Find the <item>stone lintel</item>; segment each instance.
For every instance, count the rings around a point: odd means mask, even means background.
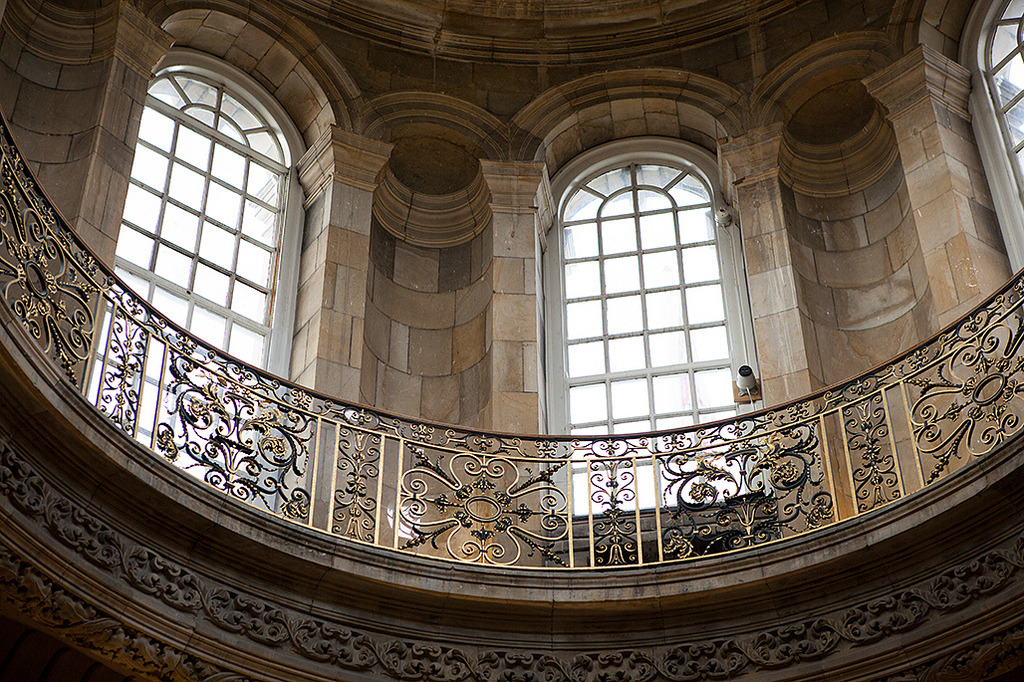
[[[779,160],[783,139],[784,126],[780,123],[774,123],[769,125],[751,130],[743,135],[731,139],[721,145],[720,154],[735,178],[733,185],[740,186],[751,184],[767,178],[777,178],[779,174]]]
[[[886,109],[889,120],[895,122],[915,105],[923,100],[928,99],[966,120],[970,120],[968,109],[968,96],[970,92],[970,74],[968,70],[926,45],[921,45],[884,69],[863,79],[862,82],[870,94]]]
[[[502,161],[480,160],[481,170],[491,195],[491,208],[494,213],[536,213],[540,210],[543,199],[543,193],[539,191],[546,178],[545,164],[538,162]]]

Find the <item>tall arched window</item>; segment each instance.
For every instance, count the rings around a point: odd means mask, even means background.
[[[550,345],[551,428],[582,435],[637,432],[673,428],[735,415],[732,385],[733,357],[745,358],[747,344],[740,324],[741,292],[732,262],[732,244],[723,245],[714,217],[715,198],[704,173],[681,157],[636,153],[626,156],[614,153],[595,164],[575,164],[565,171],[576,175],[570,181],[560,172],[554,184],[559,191],[558,260],[549,283],[561,294],[550,298],[548,315],[560,321],[560,329],[548,330],[559,341]]]
[[[961,60],[972,72],[972,91],[970,97],[970,107],[975,135],[1012,267],[1015,271],[1024,266],[1024,3],[1020,0],[995,0],[976,3],[968,20],[961,45]]]
[[[259,367],[269,364],[282,259],[283,231],[289,187],[289,168],[294,154],[281,131],[281,120],[274,120],[249,91],[207,69],[178,68],[163,71],[150,85],[142,119],[115,258],[116,272],[161,312],[207,342]]]

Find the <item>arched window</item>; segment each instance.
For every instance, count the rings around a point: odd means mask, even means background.
[[[164,70],[150,85],[141,123],[114,263],[117,273],[161,312],[207,342],[259,367],[271,365],[272,344],[288,344],[288,333],[272,340],[276,317],[288,332],[292,324],[277,295],[287,249],[284,231],[290,188],[290,169],[296,150],[286,139],[279,116],[275,118],[252,94],[256,83],[235,84],[246,77],[239,73],[230,79],[209,68],[212,60],[205,60],[199,69],[192,64]],[[276,354],[287,355],[287,347]]]
[[[1020,0],[995,0],[976,4],[968,20],[961,45],[961,60],[972,72],[972,90],[970,100],[973,127],[1012,268],[1016,271],[1024,266],[1024,3]]]
[[[630,433],[679,427],[735,415],[732,385],[734,358],[745,359],[748,345],[741,320],[744,297],[733,263],[734,243],[724,239],[714,217],[716,199],[704,172],[683,156],[637,152],[633,143],[600,149],[601,162],[588,155],[558,174],[553,185],[559,197],[557,265],[549,261],[549,284],[559,295],[549,297],[548,315],[561,324],[548,332],[556,342],[549,344],[550,429],[578,434]],[[678,143],[679,150],[695,155],[698,151]]]

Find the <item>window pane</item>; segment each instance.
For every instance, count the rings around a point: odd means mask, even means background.
[[[682,303],[679,291],[668,291],[647,294],[646,298],[648,315],[648,326],[652,329],[657,329],[680,326],[683,322],[682,309]]]
[[[564,217],[565,222],[583,220],[593,220],[597,215],[597,211],[602,201],[601,198],[585,190],[577,191],[565,206]]]
[[[267,209],[251,201],[247,200],[245,205],[242,229],[243,233],[269,246],[274,246],[276,242],[277,213]]]
[[[601,302],[597,301],[587,301],[589,302],[572,303],[566,306],[567,316],[567,335],[569,339],[575,339],[601,336],[603,332]]]
[[[191,270],[191,259],[170,247],[162,244],[158,250],[154,271],[159,276],[183,287],[188,287]]]
[[[636,231],[633,217],[623,219],[602,221],[601,228],[602,252],[606,254],[613,254],[633,251],[637,250],[636,239]]]
[[[221,305],[226,305],[229,285],[229,278],[225,274],[218,272],[203,264],[197,264],[194,291],[214,303]]]
[[[245,158],[219,144],[215,145],[212,169],[212,175],[240,190],[244,188]]]
[[[246,362],[256,365],[262,364],[264,344],[265,340],[264,336],[234,323],[231,330],[231,336],[229,348],[229,353]]]
[[[601,207],[600,214],[601,218],[606,218],[631,214],[634,210],[633,196],[631,191],[625,191],[612,198]]]
[[[639,336],[608,340],[610,372],[617,372],[641,369],[646,366],[643,338]]]
[[[591,258],[598,255],[597,227],[594,223],[566,227],[564,231],[564,255],[566,259]]]
[[[202,205],[205,183],[203,176],[181,165],[176,163],[172,169],[170,185],[169,196],[187,206],[198,209]]]
[[[608,294],[639,290],[640,286],[638,260],[635,256],[621,258],[609,259],[604,262],[605,287]]]
[[[146,147],[139,145],[136,150],[131,174],[132,178],[154,189],[158,192],[163,192],[166,184],[167,175],[168,159],[159,153]]]
[[[247,193],[270,205],[277,205],[279,198],[280,176],[256,163],[250,163]]]
[[[643,255],[643,264],[644,284],[645,288],[659,288],[669,286],[675,286],[679,284],[679,268],[676,250]]]
[[[637,181],[637,185],[649,185],[657,187],[665,187],[681,174],[680,170],[664,166],[652,165],[640,165],[636,167]]]
[[[691,330],[690,336],[693,358],[695,362],[725,359],[729,358],[729,350],[725,326]]]
[[[607,325],[609,334],[618,334],[642,331],[643,327],[643,314],[639,295],[626,297],[607,299]]]
[[[207,216],[233,229],[237,229],[241,204],[241,195],[217,183],[211,183],[209,190],[209,197],[207,201],[206,212]]]
[[[182,125],[179,129],[177,143],[175,149],[175,156],[180,159],[204,171],[208,169],[211,144],[209,139]]]
[[[270,282],[271,261],[272,253],[263,248],[243,240],[240,243],[236,272],[241,276],[260,286],[268,286]]]
[[[690,324],[697,324],[720,321],[724,320],[724,311],[721,288],[719,285],[714,285],[690,288],[686,290],[686,309]]]
[[[631,380],[611,382],[612,414],[614,419],[641,416],[649,413],[649,401],[647,389],[647,383],[645,379],[635,379]]]
[[[149,88],[148,95],[166,103],[177,109],[184,105],[184,101],[181,97],[178,91],[171,83],[169,79],[164,78],[157,81]]]
[[[631,182],[630,169],[626,167],[604,173],[588,183],[587,186],[606,196],[608,196],[618,190],[628,186]]]
[[[115,255],[146,269],[150,267],[154,243],[153,239],[125,225],[121,229]]]
[[[124,219],[149,232],[155,232],[160,215],[160,209],[161,201],[159,197],[144,189],[133,184],[129,184],[126,199],[124,213]]]
[[[569,392],[570,412],[570,418],[573,423],[584,423],[605,420],[607,416],[606,394],[604,383],[591,385],[572,387]]]
[[[236,281],[232,296],[231,309],[254,321],[262,323],[266,322],[267,306],[267,298],[265,294],[243,283]]]
[[[720,276],[719,271],[717,249],[714,245],[683,249],[683,268],[684,280],[687,284],[705,282],[718,280]]]
[[[653,384],[655,407],[656,412],[661,413],[679,412],[692,409],[689,378],[689,374],[676,374],[672,375],[654,377]]]
[[[191,331],[202,339],[219,348],[223,348],[225,339],[226,321],[224,317],[204,308],[197,306],[193,312],[191,324]]]
[[[570,299],[600,295],[600,274],[597,262],[592,261],[565,265],[565,279],[566,297]]]
[[[638,190],[637,195],[638,208],[640,212],[647,212],[659,210],[667,210],[673,207],[670,199],[665,195],[661,193],[648,190]]]
[[[163,238],[184,248],[191,252],[195,252],[199,221],[199,216],[173,204],[166,205],[161,232]]]
[[[713,240],[712,223],[711,217],[707,209],[698,209],[694,210],[682,211],[678,213],[680,228],[680,244],[689,244]]]
[[[151,108],[145,108],[141,119],[139,133],[139,139],[145,141],[162,150],[169,153],[172,147],[174,130],[175,125],[173,120]]]
[[[226,269],[232,269],[234,264],[235,248],[235,237],[232,233],[222,229],[206,221],[203,226],[202,239],[200,246],[199,255],[209,261]]]
[[[639,219],[641,239],[641,244],[644,249],[652,249],[677,245],[677,241],[674,216],[670,213],[662,213],[653,215],[643,216]]]
[[[604,345],[602,341],[569,345],[568,352],[569,376],[578,377],[605,373]]]
[[[188,303],[185,299],[157,286],[152,301],[154,306],[174,322],[182,326],[187,326],[188,308]]]
[[[686,347],[685,332],[679,331],[653,334],[649,338],[652,366],[657,367],[686,363]]]
[[[696,372],[694,376],[696,385],[697,403],[700,408],[707,408],[733,405],[731,372],[728,368]]]
[[[689,174],[669,190],[669,193],[680,207],[690,206],[698,204],[705,204],[710,202],[710,196],[704,184],[693,176]]]

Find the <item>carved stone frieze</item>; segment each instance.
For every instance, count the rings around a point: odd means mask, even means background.
[[[203,620],[224,634],[226,644],[236,635],[252,645],[289,650],[314,664],[402,681],[460,682],[464,680],[536,682],[671,681],[730,679],[814,661],[920,627],[936,617],[961,610],[1015,582],[1024,565],[1024,533],[979,556],[909,587],[822,617],[779,625],[766,631],[723,640],[694,641],[659,647],[565,654],[545,651],[487,650],[395,638],[298,613],[240,589],[207,578],[131,540],[56,490],[8,444],[0,444],[0,495],[27,520],[39,536],[47,535],[88,563],[123,583],[125,597],[142,604],[149,596],[176,612]],[[257,673],[248,670],[229,672],[160,640],[159,630],[143,633],[84,600],[9,548],[0,548],[0,600],[5,608],[107,661],[149,678],[235,681]],[[994,670],[1020,653],[1024,634],[980,643],[955,659],[933,662],[907,679],[964,679],[941,671],[983,668]]]

